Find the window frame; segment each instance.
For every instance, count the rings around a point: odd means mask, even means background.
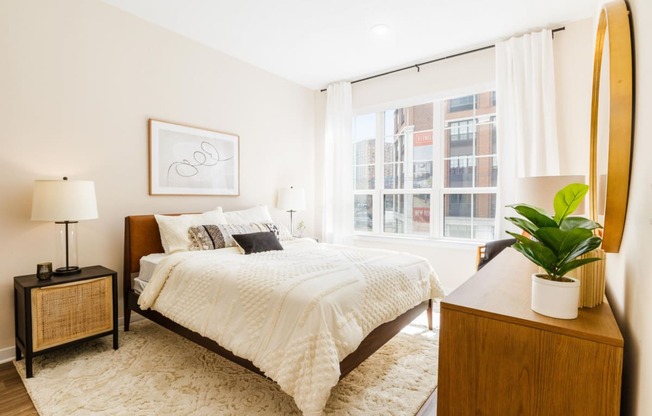
[[[457,98],[491,92],[490,100],[495,98],[495,85],[483,85],[448,93],[444,93],[422,99],[406,100],[398,103],[358,109],[353,114],[354,118],[362,115],[376,113],[375,161],[374,166],[375,178],[375,189],[355,189],[355,175],[353,195],[372,195],[372,231],[356,230],[354,221],[354,236],[370,236],[382,238],[423,239],[443,241],[472,243],[485,240],[469,238],[446,237],[445,232],[444,204],[446,194],[498,194],[498,185],[491,187],[444,187],[445,145],[446,123],[458,120],[452,119],[444,120],[449,100]],[[430,187],[405,189],[385,188],[385,165],[384,144],[387,137],[392,137],[403,134],[413,139],[414,130],[408,135],[405,131],[384,133],[387,115],[397,109],[408,108],[433,103],[433,119],[431,159],[424,162],[432,162],[432,174]],[[385,232],[385,195],[402,195],[409,196],[418,194],[430,194],[429,233]],[[404,176],[414,178],[414,151],[405,151],[403,161],[404,167]],[[478,107],[477,98],[473,99],[472,116],[460,117],[459,121],[478,118],[476,112]],[[473,162],[477,164],[478,157],[497,157],[497,149],[490,155],[477,155],[475,148],[473,156]],[[473,146],[475,146],[478,122],[474,119],[473,136]],[[494,131],[497,115],[495,111],[489,115]],[[475,218],[473,204],[471,210],[472,225]],[[477,171],[474,169],[473,180],[475,186]],[[499,229],[494,227],[494,239]],[[407,220],[402,230],[406,231]]]

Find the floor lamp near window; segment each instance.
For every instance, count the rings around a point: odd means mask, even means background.
[[[77,265],[77,233],[76,226],[78,221],[83,220],[94,219],[98,217],[94,182],[81,180],[69,180],[65,177],[61,180],[39,180],[35,181],[34,187],[31,219],[35,221],[51,221],[56,223],[57,247],[57,262],[65,265],[54,270],[54,275],[64,275],[78,273],[82,270]]]
[[[278,195],[277,207],[290,213],[290,232],[294,237],[293,213],[305,209],[305,189],[298,189],[291,187],[289,188],[280,188]]]

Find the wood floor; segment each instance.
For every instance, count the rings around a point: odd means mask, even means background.
[[[9,362],[10,363],[0,364],[0,415],[23,416],[39,416],[13,364]],[[436,416],[436,389],[419,412],[417,416]]]
[[[3,364],[0,364],[0,415],[25,416],[39,416],[12,362]]]

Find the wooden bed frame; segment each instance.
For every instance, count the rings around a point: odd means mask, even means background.
[[[159,230],[154,215],[139,215],[125,217],[124,271],[123,276],[124,304],[124,326],[125,332],[129,330],[131,310],[184,337],[258,374],[265,376],[252,362],[237,356],[221,346],[216,342],[184,327],[151,309],[143,310],[138,306],[138,296],[133,289],[133,280],[138,274],[140,267],[140,258],[151,253],[163,253]],[[340,380],[388,341],[426,309],[428,314],[428,327],[432,330],[432,301],[429,300],[409,310],[394,320],[383,324],[374,330],[365,338],[357,349],[340,362]]]

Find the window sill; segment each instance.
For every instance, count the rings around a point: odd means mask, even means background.
[[[474,249],[483,244],[481,241],[456,240],[446,239],[438,239],[426,237],[412,236],[388,235],[371,235],[357,234],[352,237],[354,242],[393,243],[397,244],[421,246],[439,247],[443,248],[465,250]]]

